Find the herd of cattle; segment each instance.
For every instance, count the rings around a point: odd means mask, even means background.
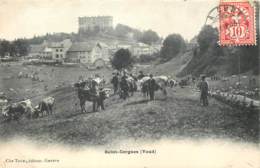
[[[78,96],[80,103],[81,110],[82,112],[86,112],[85,107],[85,101],[89,101],[93,103],[93,111],[95,111],[99,109],[100,108],[104,110],[104,100],[108,98],[111,90],[110,88],[105,88],[105,83],[103,79],[97,78],[96,79],[92,79],[92,81],[87,80],[78,82],[73,86],[78,89],[77,90]],[[135,79],[130,76],[128,76],[126,80],[127,80],[128,90],[127,89],[128,94],[126,95],[131,96],[132,96],[135,92],[140,91],[147,99],[149,90],[148,87],[148,80],[151,78],[147,76],[141,79],[136,81]],[[156,76],[154,77],[157,86],[155,90],[156,91],[160,90],[165,95],[167,95],[166,87],[172,87],[177,85],[177,83],[175,80],[171,79],[166,76]],[[94,80],[96,82],[99,87],[99,89],[97,94],[93,94],[91,90],[91,84]],[[118,94],[120,98],[124,97],[122,92],[123,91],[119,89],[119,91],[114,94]]]
[[[38,81],[43,82],[43,80],[39,78],[38,72],[32,72],[31,74],[23,72],[19,72],[17,77],[19,78],[17,79],[26,78],[31,78],[32,81]]]
[[[3,117],[6,121],[17,120],[24,116],[29,119],[41,117],[48,115],[53,114],[53,110],[55,98],[51,97],[47,97],[40,101],[36,107],[33,107],[30,99],[25,100],[18,102],[10,104],[6,102],[1,100],[1,95],[0,97],[0,105]],[[80,107],[82,112],[86,112],[85,106],[85,102],[88,101],[93,103],[93,111],[97,111],[100,107],[103,111],[105,109],[104,104],[105,99],[109,98],[111,90],[108,86],[104,78],[97,77],[89,80],[82,80],[72,85],[75,87],[79,100]],[[141,92],[143,96],[147,98],[149,94],[148,83],[150,77],[146,76],[141,79],[137,80],[128,75],[127,82],[129,90],[126,91],[130,94],[127,96],[132,96],[136,92]],[[182,87],[187,84],[187,81],[184,79],[179,82],[166,76],[156,76],[152,78],[155,80],[157,86],[154,91],[161,91],[166,97],[167,93],[166,88],[169,87],[171,88],[178,85]],[[97,94],[93,94],[91,88],[91,83],[94,81],[98,86]],[[215,94],[210,92],[209,94],[216,98],[220,99],[221,94]],[[118,94],[121,99],[123,97],[119,88],[119,92],[113,94]],[[19,75],[20,78],[25,77],[21,72]],[[247,99],[243,99],[243,103]],[[229,100],[227,95],[228,98],[225,97],[225,99]],[[232,100],[227,102],[233,102]]]
[[[23,117],[30,119],[41,117],[52,114],[55,100],[55,98],[51,97],[47,97],[39,102],[37,106],[33,107],[31,100],[29,99],[14,103],[10,104],[6,102],[0,101],[1,110],[2,112],[2,116],[6,121],[17,120]],[[99,86],[98,95],[93,95],[89,86],[89,81],[83,81],[75,83],[74,86],[76,88],[82,112],[86,112],[85,107],[85,102],[88,101],[93,103],[93,109],[94,111],[100,108],[104,109],[104,100],[108,98],[112,89],[105,87],[106,83],[104,79],[100,78],[96,78],[91,80],[95,81]],[[147,82],[149,79],[149,77],[145,77],[140,80],[136,81],[132,78],[130,76],[127,80],[129,85],[129,94],[138,91],[142,92],[144,96],[148,96]],[[165,76],[156,76],[154,78],[158,86],[155,91],[160,90],[166,95],[166,87],[174,87],[177,83],[176,81]],[[23,77],[24,74],[21,74],[18,76]]]
[[[2,116],[4,117],[6,121],[17,120],[24,116],[30,119],[41,117],[42,117],[45,115],[49,115],[53,113],[53,108],[55,100],[53,97],[46,97],[38,103],[39,104],[35,107],[32,106],[32,103],[30,99],[28,99],[18,102],[10,104],[11,105],[2,106]],[[7,102],[3,102],[1,103],[5,103]]]

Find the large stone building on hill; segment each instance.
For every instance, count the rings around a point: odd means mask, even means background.
[[[92,31],[96,29],[101,30],[105,30],[113,28],[113,17],[111,16],[95,16],[93,17],[79,17],[78,20],[79,28],[79,32],[81,32]]]

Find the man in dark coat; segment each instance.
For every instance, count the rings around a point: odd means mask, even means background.
[[[106,100],[106,94],[104,90],[102,89],[104,88],[100,88],[99,97],[97,101],[97,108],[99,108],[99,105],[103,111],[104,109],[105,111],[104,102],[105,98]]]
[[[99,94],[98,92],[99,88],[98,90],[98,85],[96,81],[92,80],[91,83],[90,92],[93,97],[93,111],[94,113],[97,109],[98,102],[97,102]]]
[[[207,82],[205,78],[207,77],[203,76],[202,77],[202,81],[201,81],[199,86],[200,88],[201,94],[200,101],[202,101],[203,106],[208,106],[208,97],[207,99],[208,93],[208,87],[209,87]]]
[[[118,75],[120,74],[116,73],[113,77],[111,81],[112,85],[113,83],[114,94],[116,94],[118,90],[119,80]]]
[[[120,83],[121,95],[123,99],[125,99],[130,96],[128,94],[129,88],[129,87],[128,83],[126,79],[127,79],[127,76],[125,75],[123,76],[122,77]]]
[[[150,100],[154,100],[154,93],[156,89],[156,83],[155,79],[154,79],[152,74],[150,74],[150,78],[148,82],[148,88],[150,99]]]

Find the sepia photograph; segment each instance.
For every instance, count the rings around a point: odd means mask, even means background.
[[[0,168],[209,168],[260,168],[260,117],[260,70],[259,64],[260,50],[259,43],[260,1],[256,0],[89,0],[0,0]]]

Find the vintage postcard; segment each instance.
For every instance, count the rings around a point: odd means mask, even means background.
[[[260,121],[259,44],[260,1],[256,0],[82,0],[0,0],[0,168],[260,168],[260,150],[259,145]]]

